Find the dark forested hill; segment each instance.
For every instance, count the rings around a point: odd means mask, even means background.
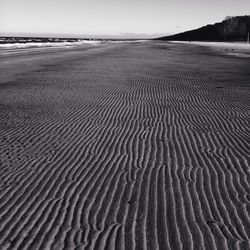
[[[228,17],[223,21],[219,23],[215,23],[214,25],[209,25],[201,27],[201,28],[185,32],[174,35],[158,38],[158,40],[168,40],[191,41],[247,41],[248,32],[250,32],[250,16],[237,16],[235,17]]]

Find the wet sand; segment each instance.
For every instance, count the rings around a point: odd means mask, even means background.
[[[3,53],[0,59],[0,234],[0,249],[117,249],[121,250],[142,249],[250,249],[250,58],[233,56],[200,46],[153,41],[139,43],[105,43],[97,46],[57,49],[29,50],[18,53]]]

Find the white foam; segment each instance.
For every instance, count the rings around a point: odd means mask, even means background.
[[[67,47],[81,45],[85,44],[96,45],[100,43],[102,41],[90,40],[78,40],[80,41],[70,42],[36,42],[18,43],[12,43],[0,44],[0,48],[10,49],[17,48],[29,48],[48,47]]]

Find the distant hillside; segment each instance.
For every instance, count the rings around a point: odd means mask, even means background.
[[[166,40],[189,41],[246,41],[248,32],[250,32],[250,16],[238,16],[234,17],[228,17],[223,21],[219,23],[215,23],[214,25],[209,25],[193,30],[181,33],[175,35],[158,38],[156,40]]]

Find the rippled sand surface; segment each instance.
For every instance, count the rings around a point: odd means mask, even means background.
[[[238,57],[200,46],[149,41],[138,43],[102,43],[96,46],[56,49],[40,49],[1,54],[0,63],[0,249],[55,249],[117,249],[122,250],[143,249],[250,249],[250,242],[250,58]]]

